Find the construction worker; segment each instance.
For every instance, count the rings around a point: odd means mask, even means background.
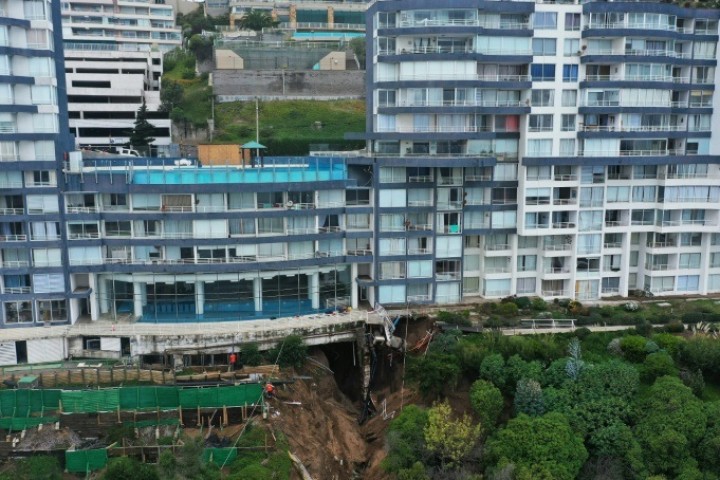
[[[275,396],[275,388],[272,384],[268,382],[265,387],[265,394],[266,398],[274,398]]]
[[[230,371],[234,371],[236,366],[237,360],[237,356],[234,352],[230,354],[229,359],[229,365]]]

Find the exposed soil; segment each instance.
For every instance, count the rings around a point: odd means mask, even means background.
[[[384,480],[388,478],[380,466],[386,455],[385,436],[390,420],[399,413],[403,405],[422,403],[418,394],[403,384],[404,360],[403,355],[384,347],[377,348],[378,363],[370,394],[377,411],[364,425],[357,424],[362,405],[360,393],[363,372],[358,365],[353,366],[352,344],[341,344],[316,349],[311,353],[314,360],[332,370],[334,374],[311,362],[297,375],[310,377],[280,386],[277,398],[270,400],[271,412],[268,418],[269,426],[275,431],[282,431],[288,438],[292,452],[299,457],[315,480],[342,480],[351,479]],[[404,338],[407,334],[407,344],[411,346],[424,337],[430,323],[426,320],[415,320],[406,323],[403,319],[399,324],[395,334]]]

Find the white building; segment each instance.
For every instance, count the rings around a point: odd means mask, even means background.
[[[154,145],[160,146],[171,144],[171,122],[166,114],[160,112],[160,83],[164,53],[180,46],[182,36],[179,28],[175,26],[175,18],[172,6],[154,3],[150,0],[120,0],[112,2],[104,0],[70,0],[62,2],[62,18],[69,104],[70,130],[76,138],[76,145],[80,147],[91,146],[103,148],[126,143],[138,109],[144,100],[150,112],[150,121],[156,128]]]

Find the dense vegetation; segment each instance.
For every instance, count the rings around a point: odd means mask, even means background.
[[[446,330],[433,341],[425,355],[408,358],[408,375],[427,399],[429,408],[407,407],[391,424],[388,436],[389,453],[383,467],[401,480],[440,479],[488,479],[492,480],[653,479],[711,480],[720,478],[720,394],[720,345],[712,323],[693,324],[693,332],[673,333],[684,328],[673,320],[716,320],[719,306],[710,301],[676,303],[664,309],[669,327],[653,328],[661,309],[634,304],[591,309],[576,305],[565,305],[564,310],[575,309],[574,317],[597,315],[600,319],[606,310],[633,320],[638,326],[622,332],[593,333],[582,327],[572,333],[555,335],[506,336],[496,331],[462,336],[458,330]],[[489,313],[500,308],[514,310],[500,304],[483,308],[486,322],[494,315],[504,322],[515,317]],[[508,302],[530,319],[534,302],[522,302],[519,308],[511,298]],[[469,315],[446,313],[440,316],[460,323],[469,321]],[[550,316],[561,316],[562,308],[550,306]],[[463,415],[466,408],[472,412],[472,419]]]

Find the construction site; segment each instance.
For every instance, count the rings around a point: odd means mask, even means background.
[[[402,404],[416,400],[411,392],[403,389],[404,350],[407,342],[422,338],[426,323],[386,312],[379,306],[372,314],[374,323],[352,315],[330,327],[304,331],[303,342],[309,353],[302,367],[280,368],[277,362],[256,366],[239,366],[234,353],[242,351],[242,340],[230,345],[210,336],[211,345],[178,348],[149,353],[135,362],[93,358],[28,366],[13,366],[0,369],[0,430],[0,457],[8,463],[37,455],[50,455],[57,458],[67,476],[99,479],[113,457],[132,457],[146,464],[157,464],[163,452],[179,453],[189,441],[199,442],[203,461],[225,469],[249,451],[269,453],[283,445],[294,464],[290,478],[311,479],[382,478],[379,463],[382,457],[384,430]],[[283,348],[282,340],[265,335],[264,340],[251,336],[260,349]],[[124,335],[123,326],[118,324],[109,334]],[[155,338],[152,345],[161,345],[169,339]],[[267,396],[267,384],[274,385],[273,395]],[[254,444],[244,440],[252,429]]]

